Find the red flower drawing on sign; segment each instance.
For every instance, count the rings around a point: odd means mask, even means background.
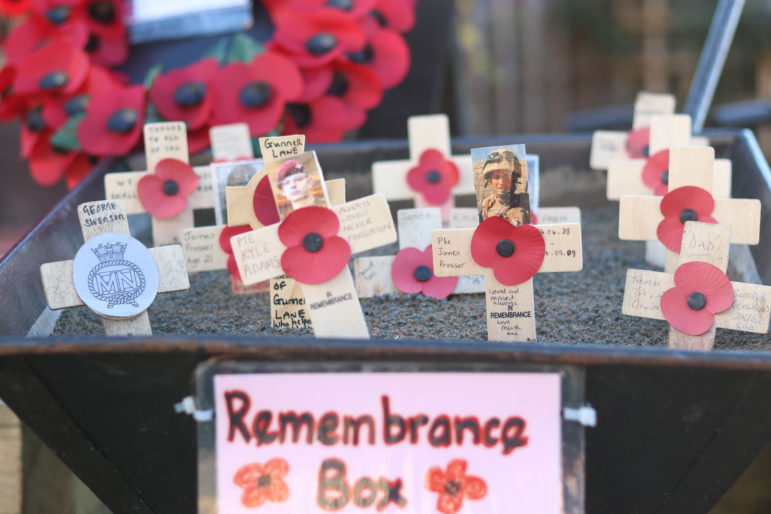
[[[679,266],[675,272],[674,277],[675,287],[671,288],[664,293],[660,301],[660,307],[665,318],[672,326],[689,335],[699,335],[708,331],[714,323],[714,315],[730,308],[734,301],[734,293],[732,284],[724,272],[715,266],[705,262],[690,262]]]
[[[241,278],[233,253],[231,238],[237,235],[250,231],[251,227],[248,225],[242,225],[233,227],[227,226],[222,229],[219,239],[219,244],[223,251],[229,255],[227,262],[227,269],[232,276],[240,280]]]
[[[350,259],[351,250],[347,241],[337,235],[339,228],[339,221],[334,211],[323,207],[311,206],[292,211],[278,227],[278,237],[286,247],[281,258],[281,267],[288,276],[306,284],[317,284],[330,280],[341,272],[347,265]]]
[[[158,162],[153,173],[143,176],[137,185],[137,194],[140,202],[146,211],[156,218],[169,218],[177,215],[184,210],[187,205],[187,197],[197,188],[199,179],[192,167],[188,164],[177,159],[167,158]]]
[[[125,87],[119,91],[110,90],[97,92],[92,95],[86,109],[86,115],[77,128],[77,137],[85,152],[96,156],[127,155],[140,139],[145,113],[145,91],[143,85]]]
[[[406,248],[397,253],[393,262],[391,276],[394,284],[398,290],[404,293],[421,293],[425,296],[441,299],[446,298],[455,289],[459,277],[435,277],[433,270],[432,244],[422,251],[413,247]]]
[[[684,186],[671,191],[664,196],[660,204],[660,210],[664,217],[657,227],[657,236],[660,242],[667,248],[676,253],[680,252],[685,221],[697,221],[707,223],[718,223],[715,219],[711,217],[714,207],[714,199],[708,191],[694,186]]]
[[[233,480],[236,485],[244,489],[241,499],[243,505],[248,508],[256,508],[268,501],[275,502],[282,502],[287,500],[289,496],[289,490],[284,479],[289,470],[289,464],[283,458],[273,458],[264,465],[257,463],[247,465],[240,468],[236,473]]]
[[[657,196],[662,196],[666,194],[668,190],[669,174],[669,150],[662,150],[647,159],[642,172],[642,179],[645,185],[652,189]]]
[[[445,159],[442,153],[435,149],[427,149],[421,154],[417,166],[410,169],[407,175],[407,183],[411,189],[421,194],[426,201],[433,205],[440,205],[447,201],[450,196],[452,188],[458,183],[460,176],[458,168],[451,160]]]
[[[490,217],[485,220],[476,228],[471,241],[471,254],[476,263],[484,267],[492,268],[495,277],[501,284],[513,286],[524,282],[531,278],[540,268],[545,256],[545,243],[542,235],[538,229],[532,225],[525,225],[515,226],[500,217]]]
[[[437,510],[445,514],[455,514],[461,509],[464,499],[477,500],[486,496],[487,486],[483,479],[475,476],[466,475],[467,463],[465,459],[454,459],[448,464],[446,472],[438,467],[431,468],[426,475],[425,484],[426,488],[439,494],[437,502]]]
[[[205,58],[186,67],[158,76],[154,82],[150,91],[150,98],[162,116],[166,119],[184,121],[189,131],[195,130],[206,124],[211,113],[213,98],[211,82],[219,67],[218,60],[211,58]]]
[[[649,156],[649,148],[650,130],[648,126],[630,131],[627,136],[626,143],[626,149],[629,157],[633,159],[646,158]]]

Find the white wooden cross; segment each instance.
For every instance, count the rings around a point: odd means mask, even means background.
[[[669,347],[684,350],[709,350],[713,349],[716,327],[763,334],[767,332],[771,315],[771,287],[767,286],[732,282],[734,301],[729,309],[715,314],[712,326],[703,334],[689,335],[670,325],[669,338]],[[661,299],[665,292],[675,286],[674,275],[669,273],[631,269],[627,273],[622,312],[626,315],[662,320],[666,319],[662,310]],[[706,262],[725,272],[728,263],[730,232],[728,228],[720,225],[687,221],[685,225],[683,248],[679,256],[678,266],[692,262]],[[690,300],[695,293],[694,303],[688,302],[688,309],[699,310],[709,306],[709,298],[699,291],[686,291]],[[706,300],[706,304],[697,296],[702,294],[702,299]]]
[[[683,186],[695,186],[711,193],[713,189],[714,148],[709,147],[685,146],[670,148],[669,185],[669,194]],[[639,240],[650,241],[657,240],[657,226],[664,219],[659,207],[664,197],[640,195],[625,195],[620,198],[619,225],[619,238],[623,240]],[[760,231],[760,218],[761,202],[755,199],[737,199],[715,198],[712,217],[730,229],[730,242],[734,244],[758,244]],[[676,268],[678,261],[677,253],[667,250],[665,271],[671,272]]]
[[[77,207],[84,243],[74,260],[47,263],[41,266],[42,281],[49,307],[54,310],[86,305],[104,319],[105,332],[109,335],[147,335],[152,333],[146,309],[152,303],[156,294],[189,289],[189,282],[181,247],[176,245],[158,247],[147,249],[130,235],[127,217],[120,201],[105,200],[85,203]]]
[[[140,201],[137,192],[137,185],[143,177],[153,172],[158,162],[169,157],[188,163],[188,152],[185,122],[162,122],[144,125],[144,133],[147,162],[147,171],[109,173],[105,175],[105,195],[107,200],[121,200],[128,215],[147,213]],[[152,217],[153,244],[157,246],[180,242],[181,230],[194,226],[193,210],[214,207],[213,184],[209,166],[193,167],[198,179],[198,185],[195,191],[187,197],[187,207],[175,216],[164,219]]]
[[[598,170],[606,170],[611,161],[629,157],[626,146],[629,133],[624,131],[609,131],[600,130],[593,132],[590,157],[590,168]],[[643,129],[650,126],[650,117],[658,114],[662,115],[673,114],[675,110],[675,96],[668,94],[656,94],[642,91],[638,93],[634,107],[633,130]]]
[[[491,269],[478,265],[471,255],[471,242],[475,229],[465,228],[437,230],[433,232],[432,239],[434,262],[434,273],[438,276],[484,275],[486,287],[486,312],[488,339],[502,341],[536,341],[533,289],[532,277],[519,285],[502,285],[495,277]],[[538,273],[568,271],[578,271],[582,269],[581,227],[577,224],[554,224],[537,226],[544,240],[545,246],[545,255]],[[509,254],[516,252],[516,247],[511,245]],[[480,187],[478,195],[485,189]]]
[[[449,217],[449,211],[454,205],[453,195],[474,194],[474,187],[471,161],[469,155],[452,155],[448,117],[443,114],[415,116],[408,118],[409,160],[375,161],[372,166],[373,192],[382,194],[390,201],[414,199],[416,207],[441,207],[445,222]],[[459,181],[453,188],[449,200],[442,205],[431,205],[421,195],[410,188],[407,182],[407,175],[411,168],[416,165],[424,151],[429,149],[436,149],[447,159],[452,160],[458,168],[460,176]]]

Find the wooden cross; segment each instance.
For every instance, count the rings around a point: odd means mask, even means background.
[[[629,133],[622,131],[607,131],[599,130],[593,132],[590,157],[590,168],[598,170],[606,170],[612,160],[627,158],[629,154],[626,149],[626,144]],[[675,110],[675,96],[668,94],[657,94],[645,92],[640,92],[637,96],[634,107],[633,129],[641,129],[650,126],[650,117],[658,114],[662,115],[673,114]]]
[[[684,350],[709,350],[713,349],[716,327],[763,334],[767,332],[771,313],[771,287],[767,286],[732,282],[734,294],[734,303],[728,310],[715,314],[712,326],[704,333],[697,335],[687,335],[671,325],[668,340],[669,347]],[[674,275],[669,273],[632,269],[627,272],[622,314],[661,320],[666,319],[662,310],[661,299],[665,292],[675,286]],[[720,225],[687,221],[685,225],[683,248],[679,256],[678,266],[692,262],[707,262],[725,272],[728,262],[730,237],[728,228]],[[704,304],[695,304],[687,308],[696,310],[704,308]]]
[[[434,273],[439,276],[485,275],[485,284],[488,339],[503,341],[536,341],[533,289],[533,278],[517,285],[509,286],[500,283],[495,277],[491,269],[478,265],[471,255],[471,243],[475,228],[435,230],[432,237],[434,264]],[[578,271],[582,269],[581,227],[577,224],[554,224],[537,226],[544,240],[546,252],[538,273],[568,271]],[[477,191],[481,202],[484,189],[481,184]]]
[[[228,162],[242,160],[253,159],[254,155],[249,128],[246,123],[236,123],[232,124],[212,126],[209,131],[212,155],[212,162]]]
[[[669,185],[669,193],[683,186],[696,186],[711,193],[713,189],[714,148],[708,147],[684,146],[670,148]],[[660,208],[663,196],[628,195],[621,197],[619,216],[619,238],[623,240],[637,240],[652,241],[657,240],[657,228],[663,217]],[[730,242],[734,244],[759,244],[761,201],[754,199],[738,199],[716,198],[712,217],[730,229]],[[667,249],[665,271],[673,272],[678,262],[677,254]]]
[[[162,122],[144,125],[144,133],[147,162],[147,171],[109,173],[105,175],[105,195],[107,200],[122,200],[127,215],[147,213],[140,201],[137,192],[137,185],[143,177],[153,172],[158,162],[169,157],[188,163],[188,152],[185,122]],[[153,245],[158,246],[168,244],[179,243],[182,229],[194,226],[193,213],[195,209],[214,208],[213,183],[209,166],[193,167],[198,179],[197,189],[187,197],[187,205],[184,210],[175,216],[164,219],[152,217],[152,225]]]
[[[316,337],[369,338],[368,331],[349,268],[345,266],[334,278],[318,284],[301,284],[302,294]],[[347,241],[353,254],[389,244],[397,239],[387,200],[380,193],[331,207],[340,222],[338,235]],[[230,238],[241,277],[246,285],[278,277],[284,274],[281,264],[281,257],[285,249],[278,236],[279,224],[273,224]],[[283,160],[266,163],[271,184],[275,189],[278,173]]]
[[[78,212],[84,243],[74,260],[47,263],[41,266],[41,274],[48,305],[54,310],[86,305],[103,318],[106,335],[148,335],[152,333],[146,309],[152,303],[156,294],[189,289],[189,281],[181,248],[178,244],[147,249],[130,235],[127,218],[121,202],[113,200],[82,203],[78,208]]]

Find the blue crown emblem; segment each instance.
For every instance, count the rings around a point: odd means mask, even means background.
[[[122,260],[126,249],[126,243],[113,243],[99,244],[96,248],[92,248],[92,252],[96,255],[100,262],[104,262],[118,260]]]

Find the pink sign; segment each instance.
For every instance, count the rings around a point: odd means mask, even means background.
[[[561,380],[557,373],[282,373],[215,375],[218,514],[261,513],[289,514],[334,512],[348,513],[384,512],[435,513],[562,513],[561,420]]]

